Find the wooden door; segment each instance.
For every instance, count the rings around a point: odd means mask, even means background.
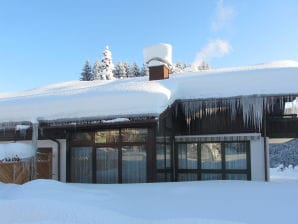
[[[52,148],[38,148],[37,155],[37,179],[52,179]]]

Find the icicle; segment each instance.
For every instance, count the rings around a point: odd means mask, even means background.
[[[246,96],[240,98],[240,102],[242,107],[243,115],[243,121],[246,126],[248,126],[250,121],[252,122],[253,126],[259,129],[260,129],[262,125],[263,111],[263,98],[259,96]]]
[[[31,173],[31,177],[33,180],[36,176],[37,162],[37,151],[38,145],[37,147],[38,137],[38,130],[39,124],[38,122],[36,123],[32,123],[32,146],[35,153],[33,154],[35,155],[34,158],[34,163]]]

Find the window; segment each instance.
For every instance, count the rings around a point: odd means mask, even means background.
[[[166,143],[162,144],[163,143],[157,143],[156,146],[156,159],[157,177],[157,181],[163,182],[172,180],[172,152],[171,145]]]
[[[102,148],[97,148],[96,151],[96,182],[99,183],[118,183],[118,150],[117,148],[109,147],[104,147]]]
[[[249,156],[249,142],[242,141],[244,142],[192,142],[186,143],[178,142],[175,153],[176,162],[175,179],[179,181],[204,180],[214,180],[229,179],[246,180],[250,179]],[[159,156],[157,159],[158,164],[160,163],[158,159],[163,157]]]
[[[77,133],[73,133],[71,137],[72,141],[77,143],[84,142],[91,142],[92,140],[92,133],[84,132],[75,132]]]
[[[147,181],[147,155],[147,151],[148,130],[145,128],[120,128],[116,129],[107,129],[94,132],[74,133],[71,135],[70,150],[70,170],[68,179],[72,182],[85,183],[138,183]],[[152,153],[154,150],[150,150]]]
[[[178,173],[177,177],[178,181],[187,181],[198,180],[197,170],[198,168],[198,144],[196,143],[189,143],[185,144],[178,144],[178,150],[177,154],[178,160]]]
[[[92,182],[92,147],[72,147],[71,150],[71,182],[88,183]]]
[[[147,178],[146,172],[147,172],[146,166],[147,167],[146,159],[147,155],[146,154],[145,146],[123,146],[122,149],[122,183],[141,183],[146,182]]]
[[[202,143],[201,146],[201,163],[202,169],[220,169],[222,168],[221,157],[221,144],[219,143]]]
[[[147,140],[148,130],[146,129],[138,128],[126,128],[121,130],[122,140],[124,142],[145,142]]]
[[[224,143],[225,151],[226,169],[247,169],[247,153],[246,144],[234,142],[235,143]]]
[[[196,143],[192,143],[190,144],[179,144],[178,147],[178,169],[197,169],[198,167],[198,154],[197,145]]]
[[[164,169],[171,168],[171,148],[169,144],[157,144],[156,147],[156,163],[157,169]]]
[[[95,133],[95,143],[115,143],[119,141],[119,130],[103,130]]]

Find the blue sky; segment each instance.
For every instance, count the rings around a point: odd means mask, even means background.
[[[101,58],[101,53],[105,45],[109,45],[113,55],[114,64],[120,60],[124,61],[142,63],[143,58],[142,51],[144,47],[154,44],[163,42],[173,44],[173,60],[192,63],[200,51],[208,49],[209,45],[218,40],[227,45],[223,52],[213,52],[207,59],[211,67],[215,68],[240,66],[285,59],[298,60],[298,0],[246,0],[149,0],[110,0],[106,1],[98,0],[91,1],[87,0],[76,1],[56,0],[47,1],[33,0],[21,1],[9,0],[11,1],[0,1],[0,92],[10,92],[28,89],[48,84],[78,79],[85,60],[89,59],[92,64],[97,58]]]

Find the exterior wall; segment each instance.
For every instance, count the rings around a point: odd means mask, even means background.
[[[50,140],[39,140],[38,142],[38,146],[39,148],[44,147],[49,147],[53,149],[53,161],[52,165],[53,169],[53,174],[52,178],[56,180],[58,180],[58,144]],[[64,139],[59,139],[60,145],[60,181],[65,182],[66,182],[66,140]]]
[[[58,144],[50,140],[38,140],[38,144],[37,147],[40,148],[52,148],[53,157],[52,160],[52,170],[53,168],[52,175],[52,179],[58,180]],[[64,139],[59,139],[58,141],[59,141],[61,146],[60,151],[60,181],[65,182],[66,182],[66,140]],[[30,145],[31,141],[17,141],[19,142],[28,143],[29,143]],[[1,143],[5,143],[7,142],[3,142]]]
[[[266,180],[265,175],[265,170],[264,147],[264,139],[262,136],[260,139],[256,140],[251,140],[251,144],[250,142],[251,148],[251,180],[260,181],[264,181]],[[267,175],[268,181],[270,176],[269,171],[269,157],[268,138],[267,140],[267,166]]]

